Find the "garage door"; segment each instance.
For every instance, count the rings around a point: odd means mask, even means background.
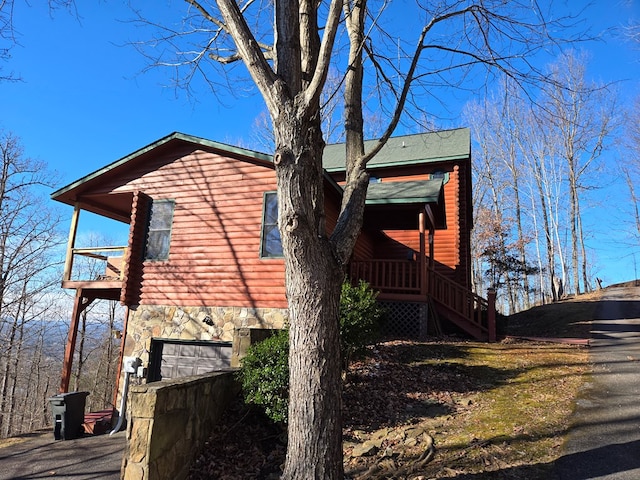
[[[174,340],[170,339],[152,339],[150,355],[150,360],[147,377],[149,382],[203,374],[229,367],[232,349],[232,342]]]

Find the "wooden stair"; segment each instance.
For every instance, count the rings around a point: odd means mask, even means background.
[[[428,295],[441,318],[444,318],[477,340],[482,341],[495,341],[495,303],[494,298],[491,302],[483,298],[432,269],[428,273]]]

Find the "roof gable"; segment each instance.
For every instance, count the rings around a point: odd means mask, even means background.
[[[261,164],[272,167],[272,156],[262,153],[225,144],[178,132],[174,132],[111,163],[95,171],[52,193],[51,198],[65,203],[69,203],[71,191],[88,188],[92,184],[107,176],[115,176],[123,169],[142,160],[149,152],[166,148],[176,144],[189,144],[207,151],[216,151],[237,159]]]

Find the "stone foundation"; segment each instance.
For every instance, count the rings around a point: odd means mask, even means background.
[[[283,329],[288,323],[288,311],[284,309],[274,309],[235,307],[196,307],[150,306],[145,305],[131,308],[129,315],[124,355],[138,357],[142,359],[144,366],[148,363],[151,338],[163,338],[193,340],[212,340],[233,341],[234,331],[239,328],[263,329]]]

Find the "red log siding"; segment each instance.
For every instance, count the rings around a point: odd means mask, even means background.
[[[443,230],[436,230],[434,237],[434,258],[437,270],[466,287],[470,285],[468,270],[470,265],[469,238],[469,230],[471,219],[468,219],[467,184],[460,180],[466,177],[461,169],[467,168],[465,164],[457,165],[449,164],[437,165],[436,170],[449,172],[449,180],[444,186],[444,197],[447,228]],[[418,219],[416,214],[416,230],[396,231],[384,231],[389,238],[396,242],[377,241],[375,251],[375,258],[406,258],[406,251],[403,246],[408,247],[418,252],[420,248],[419,234],[417,228]],[[424,167],[420,167],[421,172],[413,175],[405,169],[394,172],[386,172],[387,176],[381,181],[396,181],[421,180],[430,178],[430,173],[424,173]]]
[[[260,238],[264,192],[276,189],[275,171],[263,165],[197,150],[188,150],[177,155],[171,153],[151,158],[142,165],[130,171],[126,182],[112,188],[113,193],[140,189],[154,199],[170,199],[176,201],[171,237],[169,261],[145,261],[140,305],[175,305],[194,306],[239,305],[257,308],[286,308],[284,281],[284,265],[282,259],[260,259]]]
[[[325,195],[325,211],[327,230],[329,235],[335,227],[339,215],[340,203],[341,199],[339,195],[331,193]],[[370,232],[362,231],[359,236],[354,247],[353,258],[358,259],[367,259],[374,258],[374,241]]]

